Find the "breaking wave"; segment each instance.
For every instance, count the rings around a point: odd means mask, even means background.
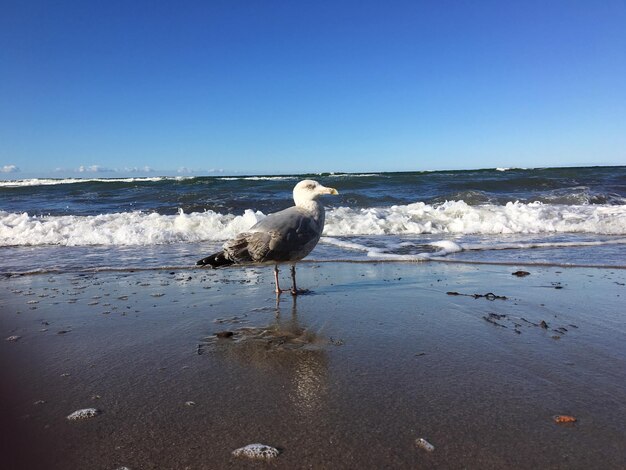
[[[552,205],[539,202],[528,203],[510,202],[505,205],[486,205],[471,206],[463,201],[448,201],[439,205],[431,205],[420,202],[407,205],[393,206],[386,208],[353,209],[344,207],[332,210],[327,215],[325,235],[333,236],[352,235],[426,234],[528,234],[551,233],[590,233],[610,235],[626,234],[626,205]]]
[[[324,236],[329,237],[364,235],[478,234],[488,235],[511,234],[580,233],[611,235],[626,235],[626,205],[562,205],[510,202],[505,205],[485,205],[471,206],[463,201],[449,201],[442,204],[432,205],[421,202],[382,208],[355,208],[341,207],[327,210]],[[249,228],[266,216],[261,212],[248,209],[239,215],[211,211],[186,213],[181,210],[175,215],[139,212],[126,212],[87,216],[32,216],[27,213],[11,213],[0,210],[0,246],[62,245],[67,246],[112,245],[148,245],[225,240]]]

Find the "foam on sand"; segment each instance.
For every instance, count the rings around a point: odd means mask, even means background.
[[[94,417],[101,413],[97,408],[85,408],[87,409],[82,409],[75,411],[66,417],[68,420],[73,421],[77,420],[81,420]]]
[[[231,453],[237,457],[244,457],[252,459],[267,460],[273,459],[279,455],[279,451],[275,448],[264,444],[254,443],[256,444],[250,444],[244,447],[235,450]]]

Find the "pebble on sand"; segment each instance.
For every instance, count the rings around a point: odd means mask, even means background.
[[[86,409],[81,409],[74,412],[67,416],[67,419],[72,421],[76,420],[80,420],[94,417],[101,413],[99,409],[93,408],[84,408]]]
[[[276,448],[266,445],[258,443],[250,444],[244,447],[238,448],[231,453],[236,457],[246,457],[252,459],[256,459],[269,460],[274,458],[278,456],[280,452]]]
[[[14,342],[19,340],[21,337],[22,336],[13,335],[6,338],[6,341],[10,341]]]
[[[415,442],[416,446],[421,448],[429,452],[430,452],[434,451],[435,447],[429,442],[426,439],[422,438],[418,438]]]

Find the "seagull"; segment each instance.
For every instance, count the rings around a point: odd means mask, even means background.
[[[292,288],[290,290],[294,296],[302,292],[296,288],[296,263],[308,255],[317,244],[323,231],[325,219],[325,210],[318,198],[323,195],[338,195],[338,190],[326,187],[313,180],[304,180],[297,183],[293,190],[293,197],[295,205],[284,210],[270,214],[247,231],[239,234],[223,244],[223,250],[197,261],[197,265],[215,268],[233,265],[262,264],[274,264],[275,290],[277,296],[286,290],[280,290],[277,265],[287,263],[291,265]]]

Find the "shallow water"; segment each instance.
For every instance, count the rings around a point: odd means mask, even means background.
[[[317,261],[352,260],[422,261],[432,259],[502,263],[522,262],[565,265],[626,266],[626,167],[596,167],[588,168],[483,170],[433,172],[226,177],[85,179],[51,179],[0,181],[0,254],[2,272],[28,272],[40,270],[60,270],[192,266],[196,259],[220,247],[225,240],[245,230],[271,212],[291,206],[291,190],[296,181],[309,177],[339,189],[340,196],[323,199],[328,211],[323,241],[308,258]]]

